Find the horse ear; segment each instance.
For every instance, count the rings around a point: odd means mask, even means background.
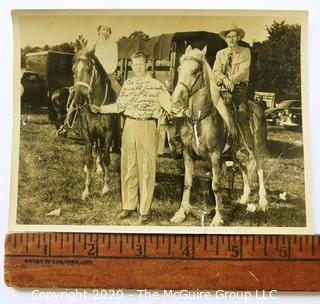
[[[203,56],[205,56],[207,51],[207,44],[202,50],[201,52]]]
[[[186,54],[192,50],[192,49],[191,45],[187,45],[189,46],[186,48],[185,54]]]

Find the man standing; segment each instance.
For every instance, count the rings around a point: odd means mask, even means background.
[[[224,100],[228,103],[228,94],[231,94],[232,98],[232,102],[236,110],[238,119],[245,143],[247,144],[248,148],[252,149],[253,147],[252,135],[250,129],[248,107],[248,93],[249,73],[251,61],[251,53],[249,48],[239,46],[239,41],[244,38],[245,33],[243,29],[241,29],[234,25],[228,29],[220,32],[220,37],[226,41],[228,47],[217,52],[213,68],[213,73],[217,82],[216,84],[222,88],[220,93]],[[233,119],[232,104],[227,104],[231,122]],[[235,130],[231,130],[232,133]]]
[[[142,52],[136,52],[131,56],[132,62],[132,69],[135,76],[124,83],[116,103],[99,107],[94,106],[90,107],[93,112],[108,113],[122,113],[126,117],[122,138],[121,171],[121,184],[123,211],[119,214],[118,218],[123,219],[131,216],[134,211],[138,209],[140,216],[137,224],[139,225],[147,222],[155,185],[156,167],[156,163],[158,147],[158,133],[156,121],[161,112],[161,108],[164,108],[167,112],[171,112],[171,108],[170,95],[162,83],[159,81],[150,77],[147,72],[147,56]]]

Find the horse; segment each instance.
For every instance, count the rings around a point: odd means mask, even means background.
[[[92,51],[80,50],[74,55],[72,71],[73,69],[74,79],[73,94],[74,106],[77,112],[82,132],[82,136],[85,144],[85,166],[84,170],[86,175],[85,188],[82,194],[82,200],[86,201],[90,194],[91,178],[94,160],[93,153],[95,147],[97,150],[97,154],[100,155],[103,171],[103,177],[104,183],[101,195],[107,194],[110,190],[110,179],[109,169],[110,159],[110,148],[117,122],[117,118],[116,114],[106,114],[92,113],[90,110],[90,105],[100,105],[115,103],[116,97],[115,92],[112,90],[110,81],[104,69],[98,60],[94,55]]]
[[[211,186],[214,194],[215,202],[215,213],[210,226],[222,226],[224,222],[222,211],[221,183],[222,155],[228,141],[228,127],[213,101],[212,94],[218,92],[212,92],[213,88],[212,83],[213,73],[208,63],[205,58],[207,48],[205,47],[201,50],[188,46],[185,52],[180,59],[178,81],[171,98],[173,106],[173,116],[184,111],[188,111],[189,115],[185,118],[180,133],[183,149],[183,155],[185,172],[184,177],[184,187],[182,201],[179,209],[171,219],[171,223],[180,223],[184,220],[186,215],[190,212],[191,206],[189,202],[194,170],[194,162],[196,158],[200,157],[211,162],[212,172],[212,181]],[[263,166],[265,154],[266,140],[266,125],[264,115],[260,107],[252,102],[249,102],[249,107],[252,113],[250,120],[250,124],[253,128],[253,141],[254,145],[253,150],[247,160],[244,160],[235,150],[232,154],[235,163],[239,165],[242,174],[244,186],[242,195],[240,201],[241,204],[247,204],[251,190],[250,187],[250,177],[256,168],[259,179],[259,207],[265,211],[268,205],[263,177]]]

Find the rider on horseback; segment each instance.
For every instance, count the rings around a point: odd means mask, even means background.
[[[118,97],[121,87],[116,77],[116,70],[118,62],[118,47],[116,42],[110,39],[110,36],[112,32],[110,27],[104,25],[100,25],[98,28],[98,38],[92,49],[92,50],[99,61],[108,75],[109,81],[110,79],[112,89],[113,89]]]
[[[220,37],[226,41],[228,47],[217,52],[215,61],[213,67],[213,72],[216,83],[220,88],[220,95],[224,101],[228,110],[228,121],[232,122],[229,130],[231,137],[235,138],[237,131],[236,125],[238,120],[240,127],[240,129],[244,143],[247,147],[246,148],[252,151],[253,147],[253,142],[249,120],[250,117],[248,107],[248,93],[249,73],[251,61],[251,53],[249,48],[239,46],[239,41],[244,38],[245,33],[243,29],[241,29],[234,25],[229,29],[220,32]]]

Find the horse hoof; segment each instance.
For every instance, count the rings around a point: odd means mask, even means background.
[[[182,223],[185,218],[185,214],[184,210],[178,210],[175,214],[171,219],[170,222],[176,224],[178,224]]]
[[[259,208],[263,211],[265,211],[263,212],[267,211],[268,207],[268,201],[264,198],[265,199],[260,199],[259,202]]]
[[[88,198],[90,194],[89,192],[85,190],[82,194],[82,195],[81,199],[82,197],[82,201],[86,201]]]
[[[110,189],[109,186],[105,185],[102,190],[101,192],[101,196],[102,196],[108,193],[109,191],[110,193]]]
[[[222,218],[220,217],[214,217],[210,225],[210,227],[215,227],[222,226],[224,222]]]

